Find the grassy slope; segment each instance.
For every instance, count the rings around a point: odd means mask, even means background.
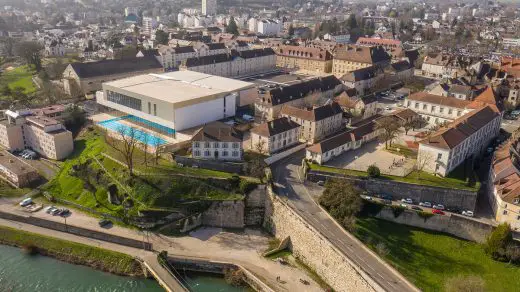
[[[442,291],[446,280],[457,275],[475,275],[484,279],[487,291],[513,291],[512,287],[520,287],[520,268],[508,264],[493,261],[485,254],[480,244],[459,239],[440,233],[411,227],[373,218],[363,218],[358,220],[355,235],[366,243],[372,250],[379,242],[383,242],[390,251],[384,258],[395,267],[407,278],[424,291]],[[367,242],[368,236],[372,239]]]
[[[2,180],[0,180],[0,197],[4,196],[7,197],[18,197],[30,192],[31,190],[32,189],[24,188],[19,189],[11,187],[8,183],[7,183]]]
[[[16,68],[10,71],[5,71],[0,77],[0,88],[6,84],[12,89],[19,86],[25,88],[25,92],[29,94],[35,92],[36,88],[32,81],[32,77],[35,72],[29,66],[25,65]]]
[[[10,244],[18,246],[27,246],[32,245],[44,250],[48,253],[62,259],[66,259],[71,257],[84,263],[90,265],[97,266],[107,271],[119,274],[131,275],[140,273],[140,268],[138,263],[130,256],[125,254],[77,243],[28,232],[0,226],[0,242],[4,242]]]
[[[415,171],[404,177],[393,176],[389,175],[381,175],[379,179],[384,179],[403,182],[414,184],[460,189],[475,191],[479,189],[480,185],[478,182],[474,187],[467,186],[464,180],[458,178],[450,177],[441,177],[435,176],[425,172],[420,172]],[[343,169],[331,167],[323,166],[315,164],[310,164],[310,169],[319,171],[343,174],[350,175],[350,176],[367,177],[368,175],[366,172]]]
[[[96,210],[100,212],[107,213],[121,217],[124,213],[122,207],[113,205],[108,202],[105,186],[98,186],[96,193],[85,190],[83,180],[68,173],[74,165],[91,157],[95,156],[112,176],[123,182],[125,181],[128,175],[125,168],[108,158],[102,157],[100,153],[107,153],[114,157],[119,158],[117,152],[106,145],[101,133],[95,130],[90,132],[86,131],[75,141],[75,152],[63,164],[60,172],[47,186],[47,190],[54,196],[65,199]],[[167,175],[173,172],[208,177],[219,177],[224,178],[231,177],[231,174],[200,169],[184,168],[177,167],[166,161],[161,160],[161,170],[153,170],[153,174],[167,174],[159,177],[152,174],[146,179],[162,186],[176,183],[176,186],[169,191],[178,198],[191,199],[224,200],[238,200],[244,197],[240,195],[221,191],[210,187],[214,191],[206,191],[199,196],[193,195],[200,183],[194,183],[193,179],[188,178],[182,183],[179,178],[174,179]],[[124,186],[131,191],[134,198],[143,204],[137,204],[128,213],[133,214],[137,211],[137,207],[172,207],[176,200],[171,196],[160,196],[161,191],[155,186],[144,183],[139,183],[133,187]],[[144,164],[137,158],[135,164],[137,169],[146,172],[150,172],[151,167],[145,168]],[[139,153],[135,155],[139,157],[143,153]],[[91,165],[97,166],[94,161]]]

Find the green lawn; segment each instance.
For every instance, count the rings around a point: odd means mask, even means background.
[[[494,261],[485,254],[480,244],[463,240],[444,234],[394,223],[374,218],[362,218],[357,221],[355,235],[372,249],[376,250],[375,246],[382,242],[390,252],[383,258],[404,275],[408,279],[424,291],[443,291],[445,281],[458,275],[474,275],[483,279],[486,284],[486,291],[517,291],[520,286],[520,267]]]
[[[186,168],[177,167],[167,160],[161,160],[158,169],[151,160],[148,167],[139,158],[143,153],[139,151],[136,155],[135,168],[150,175],[137,174],[132,177],[128,174],[128,169],[110,158],[100,155],[106,153],[115,158],[119,158],[118,153],[106,144],[101,131],[96,129],[92,131],[85,131],[76,139],[74,153],[62,165],[61,169],[55,178],[44,187],[52,195],[91,208],[99,212],[106,213],[120,217],[124,217],[125,211],[122,206],[109,203],[107,189],[110,184],[116,185],[120,195],[127,195],[133,202],[133,206],[127,210],[127,215],[136,215],[139,209],[158,208],[175,209],[184,207],[183,203],[189,201],[212,200],[241,200],[244,196],[235,190],[224,189],[220,186],[208,180],[208,177],[231,178],[232,174],[210,171],[202,169]],[[171,174],[184,174],[189,176],[175,176]]]
[[[22,189],[12,187],[7,183],[2,180],[0,180],[0,197],[4,196],[5,197],[19,197],[28,193],[32,190],[31,189],[25,188],[20,188]]]
[[[78,259],[85,263],[94,263],[99,267],[103,267],[114,273],[123,274],[141,274],[140,264],[131,256],[125,254],[90,246],[82,244],[45,236],[2,226],[0,226],[0,242],[23,247],[32,246],[42,249],[53,255],[59,256],[61,258],[69,258]]]
[[[414,184],[448,188],[461,189],[473,191],[477,191],[480,187],[480,183],[477,182],[474,186],[469,186],[465,180],[460,178],[460,171],[453,170],[453,175],[446,177],[435,176],[431,174],[424,172],[413,171],[408,175],[404,177],[394,176],[381,174],[379,179],[390,180]],[[313,170],[325,172],[335,173],[364,178],[369,175],[365,172],[318,165],[313,163],[309,163],[309,168]]]
[[[22,87],[25,89],[25,93],[30,94],[36,91],[36,87],[32,81],[32,77],[35,73],[33,69],[26,65],[24,65],[9,71],[5,70],[1,76],[0,74],[0,88],[3,88],[7,84],[12,90],[16,87]]]
[[[418,154],[417,151],[415,151],[403,145],[393,145],[386,149],[385,150],[385,151],[398,155],[403,156],[409,158],[416,159]],[[399,151],[397,150],[398,148],[399,150]]]

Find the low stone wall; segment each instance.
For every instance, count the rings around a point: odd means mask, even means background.
[[[256,291],[263,292],[274,292],[274,291],[254,275],[245,268],[239,265],[229,263],[212,261],[208,261],[192,259],[172,257],[170,256],[168,259],[169,263],[178,271],[186,270],[190,271],[210,273],[220,274],[222,275],[226,269],[239,269],[243,271],[245,276],[245,280],[248,284],[252,288]]]
[[[201,168],[232,173],[243,174],[246,164],[247,163],[239,162],[229,162],[214,160],[209,160],[197,159],[189,157],[183,156],[176,156],[175,159],[176,163],[179,163],[189,167],[196,166]]]
[[[202,213],[202,225],[209,226],[227,228],[244,228],[244,214],[245,208],[244,201],[240,201],[216,201],[212,203],[210,207]]]
[[[388,180],[376,179],[363,179],[345,176],[339,174],[327,173],[315,171],[309,171],[307,174],[307,180],[314,182],[321,181],[325,181],[330,178],[339,178],[348,180],[363,189],[370,193],[391,195],[394,199],[398,200],[404,198],[410,198],[416,202],[427,201],[442,204],[448,208],[457,207],[466,210],[474,211],[476,205],[477,195],[477,191],[472,191],[460,189],[454,189],[414,184]]]
[[[333,244],[318,231],[311,226],[280,198],[274,194],[271,187],[267,187],[266,213],[264,223],[264,227],[281,240],[290,237],[291,249],[294,255],[317,273],[336,291],[386,291],[380,286],[376,283],[349,259],[345,255],[335,248]]]
[[[75,226],[67,225],[57,222],[29,216],[28,217],[0,211],[0,218],[24,223],[68,233],[84,237],[86,237],[127,246],[140,249],[152,250],[152,244],[145,242],[128,238],[92,230]]]
[[[449,216],[435,215],[428,218],[424,218],[418,215],[417,212],[410,210],[405,210],[397,217],[395,217],[392,209],[388,207],[385,207],[374,217],[397,223],[426,229],[447,233],[460,238],[481,243],[485,241],[487,237],[495,227],[463,216],[455,214]]]

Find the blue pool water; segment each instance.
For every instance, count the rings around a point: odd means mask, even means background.
[[[123,133],[128,136],[131,130],[131,127],[118,121],[126,119],[136,121],[134,116],[124,116],[122,117],[116,118],[100,122],[97,124],[107,129],[117,132]],[[157,136],[147,132],[142,131],[136,128],[135,129],[135,138],[139,141],[153,147],[165,144],[167,143],[167,141]],[[148,121],[152,127],[154,123]]]

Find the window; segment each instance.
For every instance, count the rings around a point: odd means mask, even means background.
[[[205,147],[206,148],[210,148],[210,143],[209,142],[205,142],[204,148]]]
[[[453,110],[451,109],[449,109],[448,112],[449,115],[452,115]]]
[[[219,143],[218,142],[214,142],[213,145],[214,148],[219,148]]]
[[[157,107],[155,103],[153,107],[154,109],[154,116],[157,116]]]
[[[459,111],[461,110],[457,111],[457,116],[461,116],[461,111]]]
[[[200,147],[200,143],[199,142],[195,142],[194,144],[194,148],[199,148]]]
[[[194,153],[194,156],[200,156],[201,153],[200,150],[196,150]]]
[[[503,215],[507,215],[508,213],[508,211],[507,210],[503,210]]]
[[[442,153],[438,153],[437,160],[443,159],[442,158]]]
[[[135,98],[115,92],[111,91],[107,91],[107,99],[108,101],[116,103],[136,110],[142,111],[142,107],[140,99]]]
[[[239,148],[239,143],[233,143],[232,146],[232,148],[237,149]]]
[[[151,114],[151,102],[148,102],[148,114]]]
[[[222,142],[222,143],[221,147],[224,148],[228,148],[228,143],[226,142]]]
[[[440,113],[443,113],[444,112],[444,108],[442,107],[440,107]]]
[[[209,157],[211,155],[210,152],[211,151],[206,150],[205,152],[204,150],[204,155],[205,157]]]
[[[520,200],[520,198],[515,198],[513,202],[515,204],[519,204]]]
[[[436,106],[432,106],[431,108],[431,112],[434,112],[436,110]]]
[[[227,157],[228,155],[228,151],[223,151],[222,154],[223,157]]]
[[[425,104],[424,103],[422,109],[425,110],[427,109],[427,105]]]
[[[237,151],[233,151],[232,154],[233,157],[238,157],[239,156],[239,152]]]

